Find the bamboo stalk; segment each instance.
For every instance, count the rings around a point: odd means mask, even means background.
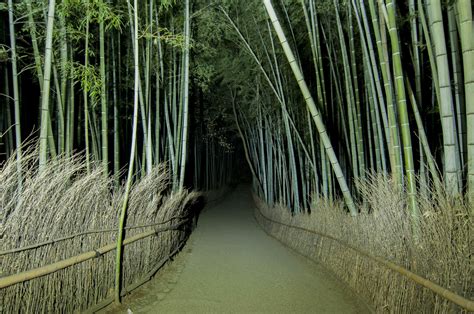
[[[451,77],[448,62],[442,13],[440,0],[430,0],[429,7],[431,15],[431,21],[430,25],[434,48],[437,68],[438,70],[437,75],[434,79],[439,81],[439,96],[440,94],[439,104],[442,128],[443,141],[445,182],[446,189],[451,196],[458,196],[460,192],[459,180],[460,170],[459,149],[457,143],[456,126],[454,114],[454,109],[450,78]]]
[[[137,0],[134,0],[134,6],[133,10],[134,24],[134,72],[135,79],[134,86],[134,100],[133,121],[131,149],[130,156],[128,173],[123,202],[120,213],[119,224],[116,247],[117,248],[115,266],[115,302],[120,303],[121,289],[122,257],[122,243],[124,235],[125,220],[128,206],[129,196],[132,184],[132,179],[134,175],[134,166],[136,153],[137,141],[138,114],[140,78],[139,60],[138,21],[138,4]],[[130,9],[130,0],[127,0],[129,7]]]
[[[402,63],[400,53],[400,48],[398,30],[396,26],[395,15],[395,0],[388,0],[386,7],[381,3],[381,8],[386,16],[386,21],[389,31],[391,43],[393,63],[396,95],[399,119],[400,129],[402,138],[404,162],[405,162],[406,182],[406,186],[409,199],[409,207],[412,215],[414,232],[416,235],[417,231],[417,222],[419,218],[419,212],[416,200],[416,188],[415,169],[413,155],[410,126],[407,109],[407,102],[405,89],[404,74],[402,68]]]
[[[189,115],[188,111],[189,105],[189,79],[190,39],[191,35],[190,22],[190,7],[189,0],[185,0],[185,36],[184,59],[184,75],[183,80],[184,80],[182,88],[184,93],[183,100],[183,120],[182,133],[181,154],[179,184],[179,189],[182,190],[184,185],[185,173],[187,157],[188,136],[189,130],[188,132]]]
[[[471,0],[458,0],[456,3],[457,12],[459,16],[459,30],[462,53],[464,77],[465,99],[466,124],[467,136],[467,162],[468,174],[467,178],[468,184],[468,195],[471,201],[474,201],[474,70],[474,40],[472,34],[474,25],[473,21],[472,4]]]
[[[16,157],[18,182],[18,188],[20,192],[22,188],[22,147],[21,132],[20,109],[20,99],[18,79],[17,60],[16,38],[14,22],[14,13],[13,4],[12,0],[8,0],[9,31],[10,36],[12,72],[13,92],[15,130]]]
[[[40,146],[39,170],[42,171],[46,165],[47,159],[47,146],[48,124],[50,124],[49,100],[50,92],[50,83],[52,63],[52,49],[53,33],[55,10],[55,0],[49,0],[48,16],[47,20],[46,41],[45,52],[44,73],[42,97],[41,116]]]
[[[102,164],[104,171],[104,176],[108,177],[109,173],[108,140],[108,115],[106,91],[106,81],[105,40],[105,29],[103,18],[99,24],[99,51],[100,67],[101,89],[100,95],[101,109],[101,144],[102,160]]]
[[[317,128],[336,177],[348,208],[352,215],[357,215],[357,211],[345,178],[330,139],[327,133],[326,127],[317,108],[302,74],[301,70],[297,64],[293,53],[287,41],[282,28],[277,17],[270,0],[263,0],[268,14],[274,28],[278,36],[296,80],[300,88],[306,103]]]

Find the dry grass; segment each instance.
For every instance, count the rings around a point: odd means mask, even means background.
[[[115,188],[111,178],[106,178],[99,164],[88,175],[83,159],[77,156],[70,158],[63,157],[49,164],[43,173],[38,173],[37,168],[38,161],[36,147],[27,151],[23,158],[23,184],[21,192],[17,188],[17,172],[15,160],[9,160],[0,169],[0,251],[26,246],[90,230],[117,229],[119,210],[123,195],[123,187]],[[114,285],[114,272],[115,250],[98,258],[61,270],[49,275],[0,290],[0,312],[15,313],[65,313],[84,310],[109,296]],[[165,221],[175,216],[186,216],[197,194],[184,192],[169,194],[168,175],[163,167],[157,167],[152,173],[135,183],[131,191],[127,221],[127,226],[145,225]],[[85,235],[22,252],[0,256],[0,276],[7,276],[68,258],[115,242],[116,231]],[[126,246],[124,250],[124,268],[123,285],[127,286],[152,269],[157,262],[165,257],[186,239],[188,234],[180,230],[164,232]],[[127,230],[126,237],[147,231],[154,227],[146,227]]]
[[[460,200],[453,200],[445,195],[431,193],[428,198],[418,194],[417,198],[420,214],[418,236],[413,236],[411,219],[407,207],[406,195],[388,179],[381,176],[371,176],[367,181],[360,184],[360,188],[367,201],[361,214],[354,218],[346,214],[341,203],[330,203],[315,199],[310,214],[300,214],[292,215],[288,209],[281,207],[270,208],[260,205],[263,214],[271,219],[306,228],[334,237],[354,247],[402,266],[423,277],[469,299],[474,297],[474,283],[472,254],[473,244],[472,230],[473,218],[469,207]],[[378,312],[401,313],[436,313],[461,312],[460,308],[426,289],[348,248],[330,239],[269,222],[260,216],[256,215],[263,227],[270,233],[291,247],[324,265]]]

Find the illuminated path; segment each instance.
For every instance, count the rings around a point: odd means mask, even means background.
[[[130,308],[133,313],[323,313],[367,313],[367,309],[358,304],[356,299],[350,294],[321,267],[283,246],[277,241],[265,234],[253,218],[253,203],[249,190],[240,186],[223,201],[202,213],[195,231],[180,256],[165,271],[124,301],[121,312]]]

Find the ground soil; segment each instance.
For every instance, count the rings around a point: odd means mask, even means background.
[[[149,282],[124,299],[121,307],[108,307],[104,312],[111,313],[273,313],[367,313],[368,311],[363,305],[322,267],[290,250],[266,234],[257,224],[253,216],[254,205],[249,188],[242,186],[233,191],[219,204],[205,210],[198,221],[198,226],[182,252]]]

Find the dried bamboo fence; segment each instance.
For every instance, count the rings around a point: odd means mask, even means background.
[[[448,265],[444,265],[447,276],[441,274],[433,275],[438,271],[435,266],[431,272],[421,270],[430,268],[430,263],[436,264],[436,261],[425,261],[429,265],[416,266],[416,262],[408,263],[402,266],[383,257],[384,249],[374,251],[367,248],[372,244],[366,233],[358,236],[365,239],[359,240],[353,233],[362,225],[368,226],[369,232],[377,232],[377,222],[371,221],[370,215],[365,215],[356,223],[359,227],[351,226],[349,220],[358,219],[342,213],[348,218],[339,225],[331,223],[325,215],[332,215],[341,208],[331,208],[310,214],[291,214],[288,209],[281,207],[270,208],[255,195],[256,204],[255,215],[257,221],[267,233],[292,249],[323,265],[377,312],[398,313],[465,313],[474,311],[473,291],[470,261],[466,258],[459,258],[461,265],[454,269]],[[392,247],[392,254],[398,259],[402,256],[406,257],[402,249],[403,245]],[[466,239],[461,241],[468,246],[464,254],[468,257],[470,239]],[[426,277],[418,275],[415,271],[423,272]],[[379,241],[383,241],[384,235],[381,233]],[[454,246],[456,241],[450,238]],[[341,219],[338,214],[334,219]],[[433,252],[437,250],[427,248]],[[446,284],[447,289],[441,285]],[[385,226],[389,234],[389,228]],[[445,255],[449,255],[446,249]],[[438,283],[433,282],[437,279]]]
[[[106,178],[99,166],[88,174],[80,157],[62,158],[50,164],[41,174],[37,172],[37,151],[29,151],[23,158],[23,182],[21,191],[17,190],[16,164],[10,160],[0,170],[0,283],[0,313],[67,313],[97,310],[112,302],[115,273],[115,254],[118,223],[118,209],[123,197],[123,188],[114,188],[113,178]],[[128,293],[146,281],[173,255],[183,246],[192,228],[193,205],[199,195],[185,191],[170,193],[168,175],[163,167],[158,167],[151,173],[135,183],[131,191],[127,218],[122,269],[122,293]]]

